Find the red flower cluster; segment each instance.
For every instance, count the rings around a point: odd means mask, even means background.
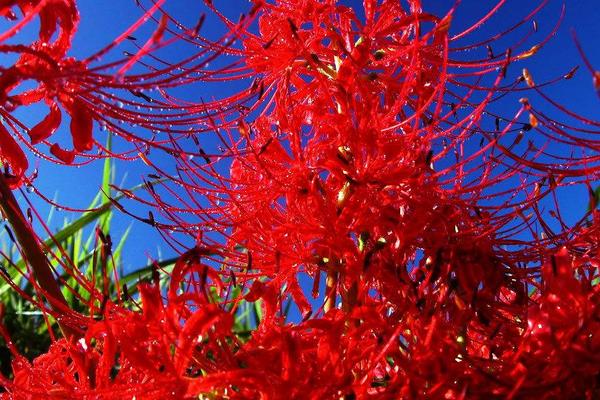
[[[323,317],[285,326],[270,306],[260,325],[247,342],[240,341],[232,331],[234,308],[207,303],[207,292],[180,292],[181,283],[195,282],[194,275],[210,267],[196,257],[186,256],[175,267],[166,302],[156,286],[144,285],[141,291],[142,313],[129,311],[116,304],[108,304],[103,321],[90,321],[82,338],[74,344],[62,339],[53,344],[49,352],[30,363],[17,356],[13,364],[16,378],[11,382],[3,381],[8,393],[3,395],[5,399],[60,398],[82,399],[97,398],[174,399],[187,398],[275,399],[284,398],[312,399],[319,398],[505,398],[538,396],[544,398],[594,398],[598,389],[594,380],[600,371],[597,360],[600,350],[598,312],[598,285],[593,286],[588,279],[576,280],[573,270],[587,277],[598,267],[588,257],[570,257],[565,250],[560,250],[542,270],[543,283],[528,300],[526,293],[504,288],[493,302],[465,303],[459,288],[446,285],[440,280],[420,296],[416,292],[394,302],[371,299],[347,312],[333,308]],[[266,302],[273,301],[278,294],[268,290],[261,294]]]
[[[586,219],[570,229],[561,218],[556,193],[561,187],[598,181],[600,172],[596,142],[587,130],[560,125],[522,97],[512,118],[495,115],[493,104],[507,93],[523,89],[547,98],[526,68],[514,83],[503,84],[510,66],[535,54],[551,35],[524,50],[522,43],[495,55],[491,45],[535,16],[537,9],[509,30],[467,47],[454,45],[485,23],[489,15],[461,33],[451,34],[454,8],[441,18],[422,11],[419,1],[364,0],[364,15],[333,0],[256,1],[250,15],[258,15],[258,26],[230,21],[208,4],[241,41],[241,47],[221,48],[224,53],[239,56],[245,66],[232,66],[226,79],[255,77],[250,89],[205,107],[205,120],[222,143],[224,153],[187,152],[171,131],[176,158],[178,176],[151,187],[149,193],[172,223],[148,221],[165,229],[165,236],[178,240],[176,232],[190,234],[198,243],[176,263],[166,294],[150,284],[142,287],[140,313],[129,310],[119,302],[107,304],[102,321],[88,320],[79,341],[58,340],[47,354],[30,363],[16,357],[14,381],[4,380],[5,398],[133,398],[340,399],[435,398],[594,398],[600,395],[600,289],[598,216],[594,201]],[[241,300],[261,304],[263,317],[247,338],[235,332],[234,323]],[[558,229],[544,220],[541,209],[546,197],[553,197]],[[288,301],[300,309],[301,320],[291,324],[283,310]],[[579,149],[577,158],[553,153],[555,143]],[[307,274],[312,280],[312,294],[299,282]],[[249,109],[243,105],[252,94],[259,99]],[[548,99],[570,117],[581,118]],[[192,114],[201,109],[187,103]],[[466,49],[476,56],[465,60]]]

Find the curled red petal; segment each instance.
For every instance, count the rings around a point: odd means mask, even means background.
[[[190,366],[188,364],[193,354],[193,347],[199,336],[203,334],[212,327],[216,330],[218,330],[215,325],[219,325],[220,330],[226,333],[229,333],[233,324],[231,315],[222,311],[215,305],[207,305],[190,316],[181,330],[177,341],[178,345],[177,351],[175,355],[175,363],[178,369],[179,374],[183,374],[185,370]]]
[[[50,136],[57,130],[60,125],[62,117],[61,116],[61,112],[57,104],[54,101],[50,106],[50,112],[42,121],[32,128],[29,132],[30,139],[32,144],[37,144],[44,140]]]
[[[11,167],[12,171],[16,178],[17,182],[14,186],[17,185],[28,166],[28,162],[24,153],[16,142],[11,136],[5,126],[0,124],[0,160]]]
[[[71,164],[73,161],[75,157],[75,153],[74,151],[66,150],[63,149],[56,143],[51,146],[50,151],[53,155],[66,164]]]
[[[54,36],[57,39],[53,42],[50,50],[56,52],[55,56],[61,57],[65,55],[71,44],[71,41],[76,31],[79,20],[79,16],[74,0],[62,0],[60,1],[54,1],[42,8],[39,13],[40,23],[39,38],[42,43],[47,43],[51,41]]]
[[[90,112],[82,101],[76,99],[70,107],[68,111],[71,117],[70,129],[75,150],[82,152],[91,150],[93,146],[93,139],[92,135],[93,123],[93,119]]]

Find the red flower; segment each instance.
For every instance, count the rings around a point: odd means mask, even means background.
[[[27,166],[22,156],[7,156],[8,149],[17,147],[18,142],[25,143],[35,154],[47,157],[36,148],[40,143],[49,145],[50,152],[60,163],[71,164],[77,154],[89,152],[96,144],[100,149],[99,154],[125,158],[136,158],[151,147],[160,148],[174,154],[180,151],[173,142],[189,136],[191,132],[204,130],[197,124],[211,119],[216,109],[222,109],[223,101],[189,107],[167,93],[167,88],[213,79],[219,72],[205,70],[208,63],[226,50],[229,33],[216,42],[196,40],[202,21],[195,27],[184,29],[182,24],[177,25],[183,32],[175,32],[169,24],[172,20],[161,8],[162,0],[143,12],[139,20],[104,48],[84,59],[77,59],[67,56],[79,22],[79,14],[74,0],[11,0],[0,5],[0,14],[12,21],[12,25],[0,35],[0,53],[14,53],[20,56],[12,66],[3,69],[0,79],[0,116],[5,120],[3,129],[11,132],[18,139],[3,138],[3,159],[12,170],[14,184],[22,182]],[[105,64],[99,64],[99,60],[123,41],[136,42],[136,38],[130,35],[151,18],[157,21],[157,28],[144,45],[135,53],[125,52],[127,57]],[[194,54],[172,64],[157,63],[155,67],[146,57],[156,61],[152,53],[174,41],[191,42]],[[133,148],[116,155],[96,142],[93,134],[94,124],[134,142]],[[27,106],[44,101],[49,110],[45,118],[31,128],[12,116],[17,107]],[[41,23],[36,38],[32,43],[6,44],[11,39],[37,17]],[[69,116],[72,148],[62,143],[51,143],[52,136],[60,127],[65,112]],[[22,84],[35,82],[35,87],[20,92]],[[246,95],[231,98],[232,103],[244,103]],[[159,130],[165,132],[164,138],[157,138]],[[139,134],[138,124],[148,134]],[[137,65],[136,73],[129,73]],[[161,14],[160,22],[154,15]],[[144,92],[155,91],[151,96]],[[27,133],[29,141],[22,133]]]
[[[418,2],[364,0],[364,21],[353,10],[334,1],[302,0],[295,2],[257,2],[250,15],[260,14],[257,34],[249,21],[237,24],[218,14],[244,46],[227,49],[228,54],[241,56],[245,66],[235,63],[215,76],[256,77],[249,90],[199,108],[224,147],[221,155],[201,153],[203,160],[177,156],[175,187],[166,182],[148,190],[179,232],[194,234],[195,247],[180,256],[164,294],[157,286],[141,285],[139,313],[109,302],[101,321],[90,320],[79,343],[57,342],[49,353],[30,363],[15,364],[15,381],[4,383],[13,399],[49,392],[72,398],[121,394],[143,398],[325,398],[576,398],[594,398],[599,394],[598,285],[598,214],[593,209],[572,229],[561,219],[556,195],[558,188],[598,179],[597,156],[584,156],[598,144],[581,136],[586,130],[559,126],[523,97],[513,118],[496,117],[490,105],[521,82],[547,100],[531,73],[525,69],[516,83],[501,86],[510,64],[535,54],[546,39],[525,51],[508,50],[499,58],[488,45],[507,33],[458,49],[457,43],[487,21],[487,16],[459,34],[449,34],[454,10],[439,18],[423,12]],[[86,151],[94,139],[86,134],[101,108],[83,96],[58,98],[71,117],[75,150]],[[235,331],[235,317],[242,298],[261,308],[262,318],[249,336]],[[553,196],[560,233],[544,220],[543,198]],[[578,148],[583,156],[567,158],[552,152],[554,142]],[[176,128],[169,128],[175,155],[189,156]],[[283,308],[290,301],[299,308],[303,320],[289,324]],[[2,151],[2,158],[22,172],[24,155]],[[168,30],[164,18],[135,61]],[[314,304],[300,282],[303,272],[312,279]],[[484,51],[488,58],[464,60],[463,50]],[[548,141],[542,144],[533,136],[521,143],[527,132],[534,132]],[[212,42],[205,49],[218,53],[226,45]],[[193,118],[200,106],[184,103]],[[260,101],[244,110],[251,93]],[[52,128],[58,119],[50,114],[45,124]],[[8,132],[1,140],[16,148]],[[260,114],[251,122],[246,121],[252,110]],[[553,103],[573,118],[584,119]],[[123,112],[137,122],[140,116]],[[151,217],[147,222],[165,228]]]

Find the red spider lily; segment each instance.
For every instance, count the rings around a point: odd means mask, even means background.
[[[534,55],[548,38],[521,52],[512,47],[500,56],[464,61],[459,52],[488,47],[490,40],[461,49],[452,46],[486,21],[487,17],[462,33],[450,37],[452,12],[440,19],[422,12],[416,1],[408,11],[395,2],[365,2],[365,21],[335,2],[302,1],[294,3],[262,4],[258,35],[248,31],[241,54],[258,78],[252,86],[266,103],[263,113],[251,123],[239,120],[237,130],[225,125],[219,133],[231,162],[227,179],[217,156],[204,154],[204,161],[179,159],[178,175],[170,177],[185,189],[184,195],[164,184],[169,196],[151,193],[180,231],[193,232],[190,215],[200,216],[200,228],[215,229],[227,239],[229,249],[243,248],[243,254],[230,262],[238,282],[253,283],[247,300],[264,299],[267,318],[275,321],[282,300],[291,296],[305,318],[338,307],[350,314],[379,298],[379,314],[390,311],[397,319],[380,339],[389,347],[370,351],[371,356],[394,350],[398,361],[365,372],[371,378],[379,371],[393,369],[381,392],[407,397],[435,397],[458,398],[539,394],[568,396],[574,393],[595,393],[584,385],[596,373],[594,368],[582,367],[581,380],[575,375],[561,376],[560,354],[570,348],[564,332],[577,328],[563,319],[548,330],[544,321],[547,306],[537,303],[553,297],[550,289],[528,294],[528,287],[539,285],[538,264],[547,269],[553,246],[568,244],[584,222],[556,234],[542,218],[538,202],[548,195],[555,198],[558,220],[557,187],[598,179],[598,158],[594,155],[568,159],[550,151],[552,142],[592,151],[598,144],[584,129],[557,124],[523,97],[516,115],[505,119],[488,110],[494,102],[512,91],[532,90],[572,118],[584,120],[548,98],[526,68],[514,84],[501,85],[509,64]],[[591,321],[596,289],[576,283],[569,290],[586,294],[564,295],[584,307],[582,320]],[[372,378],[356,383],[335,383],[339,396],[368,396]],[[307,272],[315,281],[313,295],[325,303],[313,310],[298,282],[298,273]],[[548,359],[542,357],[559,337],[563,347]],[[398,347],[396,336],[405,331],[408,345]],[[528,131],[541,136],[544,141],[532,138],[520,143]],[[321,275],[327,275],[326,291],[319,293]],[[528,358],[527,352],[534,344],[543,350]],[[548,334],[537,344],[539,324]],[[424,20],[434,25],[428,31],[421,28]],[[572,386],[559,385],[560,379],[570,380]],[[598,349],[587,346],[593,360]],[[548,237],[540,239],[536,229],[541,229]],[[326,390],[315,396],[331,396]],[[267,283],[255,279],[267,276]]]
[[[2,41],[12,36],[34,17],[39,16],[40,26],[37,40],[29,46],[19,45],[3,45],[3,53],[14,52],[21,55],[15,64],[4,71],[0,88],[1,98],[4,105],[4,115],[19,106],[32,104],[44,100],[51,112],[37,125],[28,131],[32,144],[37,144],[52,135],[58,128],[61,122],[61,113],[56,102],[63,104],[72,118],[71,131],[75,147],[79,151],[90,150],[92,146],[91,135],[91,117],[84,109],[84,105],[71,94],[78,88],[64,79],[58,79],[65,69],[74,69],[81,68],[80,63],[71,59],[64,59],[69,49],[79,21],[79,17],[74,1],[40,1],[36,2],[16,1],[3,7],[4,13],[12,13],[11,7],[17,4],[24,18],[2,34]],[[12,96],[8,94],[27,78],[40,82],[37,88]],[[20,175],[23,171],[22,164],[9,163]],[[58,37],[51,39],[56,32]]]
[[[1,5],[0,14],[14,22],[10,28],[0,34],[0,52],[20,56],[14,64],[4,69],[0,81],[0,114],[4,120],[2,128],[2,160],[12,169],[13,181],[21,183],[28,162],[16,142],[23,142],[38,155],[47,158],[36,146],[41,143],[48,145],[51,154],[61,163],[72,164],[76,155],[89,152],[95,145],[100,148],[100,156],[105,153],[123,158],[132,158],[140,152],[148,152],[150,146],[173,152],[170,142],[203,130],[201,123],[218,110],[225,116],[222,101],[203,103],[193,107],[187,103],[185,110],[178,100],[168,94],[168,88],[214,79],[220,72],[207,70],[208,63],[224,52],[235,38],[237,30],[251,24],[253,18],[248,18],[217,41],[199,39],[198,34],[203,18],[196,27],[187,28],[175,21],[160,8],[164,0],[155,3],[143,13],[139,20],[107,46],[82,60],[67,56],[79,22],[79,14],[74,0],[15,0]],[[95,141],[93,133],[95,125],[135,142],[135,148],[120,154],[113,154]],[[30,129],[11,114],[16,108],[44,102],[49,111],[45,118]],[[189,42],[194,52],[176,63],[165,63],[153,53],[176,41]],[[35,18],[39,18],[40,26],[36,39],[32,43],[16,44],[4,44],[8,39],[12,39]],[[126,40],[138,48],[136,53],[126,52],[126,57],[101,65],[97,62],[118,45]],[[49,142],[60,126],[65,112],[69,116],[72,150],[62,143]],[[147,20],[156,20],[157,28],[144,45],[139,46],[132,35]],[[227,99],[229,104],[246,102],[250,95],[246,93]],[[151,133],[145,138],[136,133],[140,129],[126,128],[123,123],[133,127],[138,126]],[[35,88],[19,92],[21,85],[27,81],[35,81]],[[157,139],[158,131],[165,131],[165,138]],[[135,66],[137,73],[130,72]]]
[[[36,2],[14,0],[2,5],[0,13],[7,18],[17,21],[17,17],[11,7],[18,6],[25,18],[0,35],[0,44],[18,32],[31,18],[39,15],[40,21],[39,40],[30,47],[15,45],[2,45],[1,52],[6,53],[15,52],[23,54],[13,66],[3,71],[0,83],[0,101],[3,105],[2,116],[6,118],[8,113],[14,110],[17,105],[39,101],[45,96],[38,90],[15,97],[9,97],[8,93],[19,84],[21,80],[34,78],[50,66],[56,67],[56,61],[63,58],[68,50],[79,19],[74,2],[70,1]],[[2,137],[2,161],[11,167],[16,178],[13,182],[18,181],[27,169],[28,163],[26,157],[3,124],[0,133]],[[60,113],[55,103],[49,100],[48,104],[51,109],[50,114],[39,124],[30,131],[32,143],[36,143],[51,135],[58,127],[60,123]],[[59,29],[57,37],[52,41],[52,37]]]
[[[562,186],[597,181],[600,169],[591,130],[558,124],[523,97],[514,116],[505,119],[493,113],[493,103],[510,93],[527,89],[573,119],[598,126],[554,102],[526,68],[514,83],[502,84],[510,64],[534,55],[554,31],[531,48],[510,47],[499,58],[487,46],[532,18],[540,7],[510,29],[473,45],[457,47],[459,41],[484,24],[503,2],[469,29],[451,36],[453,9],[441,18],[423,12],[419,1],[408,2],[364,0],[364,17],[334,1],[303,0],[295,2],[256,2],[258,33],[249,25],[233,23],[208,4],[243,41],[243,49],[227,48],[227,53],[242,59],[214,76],[257,77],[248,91],[208,105],[183,104],[193,113],[210,111],[205,121],[225,146],[224,154],[187,153],[176,128],[170,131],[171,149],[178,155],[202,155],[203,161],[179,156],[176,175],[157,188],[149,185],[149,193],[173,226],[157,222],[152,214],[145,222],[192,235],[197,246],[183,254],[175,266],[165,294],[156,286],[142,285],[140,312],[131,311],[119,302],[107,304],[101,321],[85,320],[82,340],[58,341],[47,354],[30,363],[17,358],[14,381],[4,380],[8,398],[29,398],[45,394],[60,398],[113,397],[117,394],[140,398],[371,398],[595,398],[598,394],[600,343],[598,339],[598,223],[594,193],[589,214],[571,229],[563,222],[556,194]],[[246,301],[261,301],[264,316],[246,342],[232,330],[238,299],[230,295],[237,285]],[[542,215],[542,199],[552,196],[561,232],[556,233]],[[304,320],[287,325],[282,305],[292,298]],[[321,301],[313,308],[298,279],[303,271],[314,280],[313,296]],[[582,155],[568,158],[553,152],[554,142],[579,149]],[[90,107],[69,111],[73,119],[88,127]],[[482,51],[489,57],[464,60],[463,50]],[[158,41],[167,30],[166,16],[149,42]],[[254,93],[260,99],[247,110],[240,108]],[[123,73],[142,56],[118,65]],[[250,110],[260,114],[251,122],[245,121]],[[86,136],[74,140],[85,151]],[[139,56],[153,47],[141,46]],[[224,50],[213,43],[207,49]]]
[[[141,399],[182,398],[189,383],[190,369],[195,364],[188,359],[195,353],[199,335],[221,337],[221,331],[215,335],[208,332],[215,322],[223,326],[228,335],[227,319],[222,320],[229,315],[209,309],[198,311],[189,317],[188,324],[175,330],[172,325],[175,321],[169,320],[165,310],[146,303],[153,300],[144,297],[143,301],[147,312],[142,315],[117,309],[110,309],[105,321],[88,325],[86,336],[73,344],[63,339],[54,343],[48,353],[36,359],[32,365],[23,360],[17,360],[13,366],[15,378],[7,388],[11,398],[17,399],[44,396],[48,398],[88,398],[93,395],[111,399],[117,396],[137,397]],[[194,368],[206,368],[208,360]],[[211,351],[212,346],[205,346],[204,351]],[[152,296],[147,293],[143,296]]]
[[[51,398],[88,398],[93,395],[108,399],[117,396],[136,396],[143,399],[182,398],[193,379],[201,371],[212,371],[219,363],[220,353],[228,356],[232,324],[232,316],[215,305],[207,304],[204,296],[176,292],[182,283],[195,274],[187,260],[183,259],[175,266],[168,304],[164,304],[158,287],[147,284],[140,286],[142,313],[133,312],[118,304],[107,303],[103,308],[101,321],[80,319],[79,323],[84,325],[84,333],[80,338],[62,339],[54,343],[48,353],[38,358],[31,364],[17,355],[13,364],[14,380],[10,383],[3,379],[3,384],[9,392],[4,397],[17,399],[44,396]],[[217,357],[210,362],[209,357]]]
[[[349,312],[332,310],[322,317],[283,327],[267,315],[247,343],[237,341],[232,331],[232,315],[217,306],[205,304],[204,295],[174,292],[184,280],[174,279],[168,303],[164,303],[156,286],[142,286],[142,313],[128,311],[116,305],[108,305],[103,322],[90,322],[85,337],[77,342],[58,341],[49,352],[30,363],[19,358],[14,362],[15,380],[5,384],[8,390],[5,398],[18,399],[45,395],[49,398],[110,398],[117,395],[145,399],[210,397],[239,399],[262,398],[272,399],[285,398],[468,398],[540,396],[544,398],[583,396],[592,399],[598,388],[594,380],[598,373],[597,358],[600,354],[600,343],[597,339],[598,286],[574,277],[575,270],[588,276],[590,259],[586,256],[572,256],[564,248],[544,265],[543,282],[530,302],[521,300],[509,289],[486,306],[494,312],[483,318],[475,308],[461,300],[457,290],[440,281],[421,294],[421,301],[409,294],[392,302],[373,299]],[[175,267],[178,277],[186,268],[183,260]]]
[[[363,281],[359,296],[366,297],[370,287],[381,290],[388,272],[405,277],[416,267],[431,280],[455,273],[462,287],[472,295],[480,284],[493,296],[501,283],[517,273],[515,260],[525,264],[539,259],[538,234],[529,240],[515,238],[538,224],[546,229],[536,204],[540,199],[555,192],[557,185],[597,179],[599,162],[595,155],[569,161],[546,150],[553,141],[591,150],[598,144],[576,128],[561,128],[524,98],[514,117],[504,119],[487,111],[495,101],[523,82],[545,97],[527,69],[516,83],[500,84],[510,63],[533,56],[554,32],[537,44],[521,52],[509,47],[503,57],[491,55],[488,59],[463,60],[462,52],[480,50],[507,33],[502,31],[489,41],[454,49],[453,42],[465,37],[488,18],[454,36],[449,35],[453,10],[441,18],[422,12],[418,2],[407,10],[395,1],[365,2],[365,21],[361,21],[353,10],[333,2],[304,1],[293,3],[262,4],[258,34],[248,31],[241,54],[257,78],[253,86],[268,105],[251,124],[239,119],[236,130],[228,126],[216,129],[227,150],[221,157],[204,154],[204,161],[180,159],[174,181],[187,191],[183,196],[166,184],[168,196],[161,196],[154,187],[152,195],[178,230],[193,232],[189,217],[201,216],[200,228],[215,229],[226,237],[230,248],[244,247],[238,266],[242,271],[247,267],[271,277],[273,286],[286,288],[305,314],[311,311],[297,281],[298,272],[308,272],[316,281],[322,272],[329,276],[328,299],[356,297],[356,282]],[[524,134],[531,131],[547,139],[546,143],[531,139],[525,147],[521,143]],[[524,249],[498,253],[499,246],[522,244]],[[556,245],[572,231],[551,235]],[[488,271],[476,263],[488,264],[492,260],[498,267]],[[544,2],[514,28],[533,17]],[[222,177],[224,166],[229,166],[229,178]],[[514,193],[521,193],[525,200],[515,201]],[[490,129],[489,113],[496,124]]]

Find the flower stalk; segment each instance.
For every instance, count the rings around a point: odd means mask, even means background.
[[[334,271],[330,271],[327,273],[326,284],[326,297],[323,309],[325,313],[332,309],[336,307],[335,303],[336,299],[337,273]]]
[[[27,222],[4,176],[0,174],[0,208],[7,220],[16,236],[15,238],[22,249],[22,255],[32,270],[43,296],[48,302],[52,310],[59,315],[67,313],[70,309],[62,293],[48,261],[31,227]],[[76,331],[62,322],[58,318],[58,324],[62,332],[64,337],[70,340],[77,336]]]

